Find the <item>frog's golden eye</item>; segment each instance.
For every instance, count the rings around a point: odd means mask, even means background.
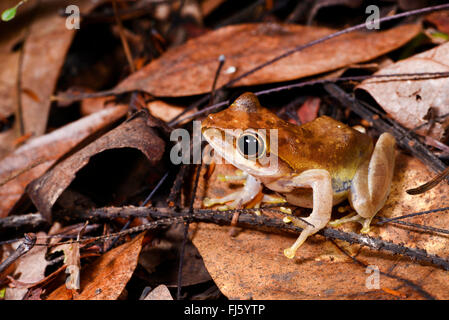
[[[240,135],[237,140],[237,148],[242,155],[246,158],[251,159],[256,159],[261,158],[265,154],[266,150],[266,146],[265,141],[262,135],[260,135],[256,132],[251,130],[247,130]]]

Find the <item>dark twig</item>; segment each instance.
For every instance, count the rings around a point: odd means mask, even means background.
[[[144,201],[142,204],[142,206],[146,206],[150,200],[151,200],[154,195],[164,182],[168,176],[169,174],[169,172],[166,172],[165,175],[164,175],[153,189],[146,199]]]
[[[167,204],[171,207],[177,206],[182,187],[182,184],[188,171],[189,166],[183,164],[179,170],[177,174],[169,195],[167,199]]]
[[[422,215],[424,215],[432,213],[440,212],[449,210],[449,207],[442,207],[444,208],[440,208],[424,211],[415,213],[404,215],[398,217],[390,218],[382,218],[381,221],[377,222],[376,224],[380,225],[391,222],[417,216]]]
[[[256,209],[239,209],[224,211],[220,211],[204,209],[195,209],[192,216],[193,221],[213,223],[220,225],[230,225],[234,211],[240,211],[239,222],[239,226],[265,231],[274,232],[290,232],[297,234],[301,232],[301,228],[285,223],[281,219],[255,215],[253,212],[259,210],[263,212],[264,208]],[[382,250],[408,257],[414,260],[429,263],[449,271],[449,262],[443,258],[428,253],[424,250],[416,248],[411,248],[380,239],[367,236],[366,235],[343,231],[331,228],[325,228],[317,233],[330,239],[336,239],[345,241],[352,244],[355,243],[377,250]],[[131,207],[111,207],[109,208],[101,208],[89,210],[85,212],[77,211],[70,211],[73,217],[77,216],[78,219],[88,219],[92,220],[116,217],[145,216],[157,220],[149,224],[153,229],[159,225],[168,225],[188,220],[190,216],[189,209],[184,209],[177,212],[171,208]],[[146,230],[145,225],[126,230],[129,232],[135,232]],[[105,235],[95,238],[87,238],[83,240],[106,239]],[[67,214],[65,211],[59,214]]]
[[[210,99],[209,104],[212,105],[214,101],[216,89],[216,86],[220,73],[225,61],[225,57],[224,55],[220,55],[218,59],[219,63],[215,74],[211,91],[210,95]]]
[[[411,227],[428,232],[433,233],[433,234],[436,233],[449,234],[449,230],[424,225],[420,224],[402,221],[393,221],[392,224],[402,225]]]
[[[112,0],[114,15],[118,28],[120,37],[128,63],[129,64],[131,73],[133,73],[136,71],[134,62],[132,56],[131,51],[124,32],[124,28],[121,20],[118,14],[117,5],[116,0]]]
[[[181,300],[182,277],[182,273],[184,257],[185,249],[187,243],[189,226],[192,219],[193,215],[194,208],[193,208],[196,197],[197,189],[199,181],[201,171],[202,167],[201,165],[195,165],[196,173],[194,182],[194,186],[190,203],[189,207],[188,218],[185,224],[183,239],[180,252],[180,256],[178,274],[177,300]]]
[[[407,193],[411,195],[415,195],[423,193],[431,189],[437,185],[446,178],[449,174],[449,167],[447,167],[447,168],[433,178],[429,181],[422,185],[415,188],[410,189],[406,190]]]
[[[254,93],[257,97],[283,91],[321,84],[334,83],[348,81],[360,81],[377,78],[386,80],[383,81],[391,81],[418,80],[433,79],[438,78],[449,77],[449,72],[437,72],[433,73],[425,72],[423,73],[410,73],[398,74],[376,75],[353,76],[347,77],[341,77],[330,79],[323,79],[304,81],[287,85],[280,86],[269,89],[258,91]],[[178,120],[183,115],[180,114],[169,122],[170,126],[173,126],[184,121],[196,118],[199,116],[205,115],[231,103],[231,101],[227,100],[222,102],[209,106],[188,116]],[[398,79],[391,79],[393,78],[400,78]]]
[[[12,215],[4,218],[0,218],[0,232],[3,233],[10,230],[25,229],[30,229],[38,228],[41,226],[47,225],[47,223],[40,213],[31,213],[33,214],[19,215]]]
[[[0,274],[4,271],[13,263],[19,258],[31,250],[34,246],[36,242],[36,235],[32,233],[27,233],[29,234],[25,234],[24,240],[15,251],[14,253],[13,253],[4,260],[0,265]]]

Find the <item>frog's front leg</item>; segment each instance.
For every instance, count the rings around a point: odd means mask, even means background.
[[[260,193],[262,189],[262,185],[260,181],[251,175],[247,175],[247,177],[243,189],[232,193],[222,198],[210,199],[208,198],[204,199],[203,204],[208,207],[217,204],[223,204],[230,201],[234,201],[229,205],[224,206],[220,209],[229,209],[242,208],[244,204],[248,203],[253,199]],[[231,235],[236,237],[237,233],[235,227],[237,224],[239,216],[239,212],[234,212],[231,223]]]
[[[203,201],[204,206],[208,207],[212,206],[216,204],[224,204],[228,202],[232,201],[232,203],[223,207],[223,209],[233,209],[243,207],[243,205],[249,202],[257,196],[262,189],[262,185],[260,181],[251,175],[247,175],[245,180],[244,187],[240,190],[229,194],[222,198],[205,198]]]
[[[331,216],[333,197],[333,193],[331,177],[327,170],[319,169],[312,169],[306,171],[295,177],[285,186],[290,187],[311,187],[313,192],[313,210],[309,217],[303,219],[311,224],[300,223],[302,221],[294,219],[292,222],[303,229],[300,235],[294,244],[289,248],[284,250],[285,257],[294,258],[296,251],[305,241],[309,236],[314,234],[325,227],[330,220]]]
[[[356,173],[351,184],[351,188],[349,194],[349,202],[357,213],[331,222],[330,225],[336,226],[346,222],[356,221],[362,224],[362,233],[369,233],[371,221],[376,214],[384,205],[388,197],[393,176],[395,159],[395,139],[390,133],[383,133],[379,138],[370,159],[361,164]]]

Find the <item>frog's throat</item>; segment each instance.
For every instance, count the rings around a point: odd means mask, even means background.
[[[224,139],[222,139],[221,135],[209,134],[202,133],[204,137],[214,150],[215,152],[229,163],[233,165],[239,169],[251,175],[256,176],[273,176],[278,174],[279,170],[277,162],[271,164],[267,166],[263,166],[259,164],[256,160],[251,160],[244,157],[236,150],[235,146]]]

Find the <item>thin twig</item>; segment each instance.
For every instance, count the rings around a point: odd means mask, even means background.
[[[118,13],[116,0],[112,0],[114,15],[118,28],[120,37],[128,63],[129,64],[131,73],[133,73],[136,71],[134,62],[132,56],[131,51],[124,32],[124,28]]]
[[[182,277],[182,273],[184,257],[185,249],[187,243],[189,226],[192,219],[193,218],[194,204],[196,198],[197,188],[198,187],[200,174],[202,167],[201,165],[196,165],[196,173],[194,182],[194,186],[190,203],[189,207],[188,218],[185,224],[183,239],[182,245],[181,246],[179,264],[178,275],[177,300],[181,300]]]
[[[212,105],[214,101],[216,90],[216,86],[220,73],[225,61],[225,57],[224,55],[220,55],[218,59],[219,63],[215,74],[211,91],[210,95],[210,99],[209,104]]]
[[[157,220],[149,224],[140,226],[126,230],[126,234],[143,231],[149,228],[156,228],[161,225],[169,225],[175,223],[179,223],[190,219],[189,209],[183,209],[177,212],[171,208],[129,207],[117,207],[101,208],[84,211],[71,211],[72,216],[76,216],[80,219],[89,219],[94,220],[100,218],[123,217],[136,216],[144,216]],[[300,233],[302,229],[292,225],[284,223],[281,219],[255,215],[253,211],[258,210],[263,212],[264,207],[256,209],[236,209],[225,211],[221,211],[205,209],[195,209],[191,218],[196,222],[203,222],[214,223],[220,225],[230,225],[234,211],[240,211],[239,226],[265,231],[273,232],[292,232],[296,234]],[[424,250],[416,248],[411,248],[380,239],[371,237],[361,234],[351,232],[347,232],[327,227],[317,233],[330,239],[336,239],[345,241],[352,244],[355,243],[377,250],[382,250],[408,257],[414,260],[430,263],[449,271],[449,261],[436,255],[430,254]],[[89,241],[108,238],[105,236],[84,238]],[[59,214],[68,214],[63,211]]]
[[[36,235],[32,233],[28,233],[30,234],[25,234],[24,240],[13,253],[4,260],[0,265],[0,274],[4,271],[13,263],[19,258],[31,250],[34,246],[36,242]]]
[[[440,212],[449,210],[449,207],[442,207],[444,208],[440,208],[429,210],[423,211],[415,213],[404,215],[392,218],[384,218],[380,221],[376,223],[379,225],[380,225],[394,221],[401,220],[407,218],[413,217],[421,215],[424,215],[432,213]]]
[[[273,88],[254,92],[255,95],[259,97],[261,96],[288,90],[321,84],[334,83],[348,81],[363,81],[363,80],[379,78],[380,79],[385,78],[385,81],[422,80],[449,77],[449,72],[424,72],[422,73],[407,73],[397,74],[375,75],[354,76],[333,78],[331,79],[323,79],[304,81],[287,85],[278,86]],[[227,100],[222,102],[212,105],[190,115],[178,120],[181,114],[171,120],[169,124],[170,126],[174,126],[184,121],[197,118],[199,116],[205,115],[231,103],[231,101]],[[397,78],[402,77],[399,79],[390,79],[393,78]]]

